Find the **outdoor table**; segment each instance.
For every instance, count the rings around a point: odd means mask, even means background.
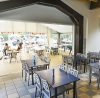
[[[35,73],[37,74],[42,78],[46,80],[49,84],[51,86],[55,89],[55,98],[57,98],[57,88],[62,86],[67,85],[71,83],[73,83],[73,98],[75,98],[76,94],[76,82],[81,79],[79,79],[79,78],[74,76],[69,73],[67,73],[57,68],[58,69],[51,69],[40,71],[36,71]]]

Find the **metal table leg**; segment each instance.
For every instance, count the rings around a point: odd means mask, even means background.
[[[90,67],[89,79],[89,86],[91,83],[91,77],[92,71],[92,67]]]
[[[34,85],[33,74],[33,67],[31,67],[31,71],[32,75],[31,74],[32,78],[32,85]]]
[[[57,98],[57,88],[55,88],[55,98]]]
[[[73,98],[76,98],[76,82],[74,82],[73,85]]]

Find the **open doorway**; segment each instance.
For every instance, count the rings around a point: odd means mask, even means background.
[[[29,29],[26,24],[25,21],[28,22],[32,21],[36,21],[41,23],[43,22],[49,24],[47,23],[53,24],[53,23],[65,25],[68,24],[68,25],[72,25],[72,29],[71,33],[73,34],[69,35],[71,34],[67,34],[67,35],[62,32],[53,30],[54,31],[50,30],[52,31],[52,35],[51,35],[55,40],[55,38],[57,39],[55,43],[61,45],[59,44],[63,44],[63,46],[60,47],[63,47],[64,46],[64,51],[68,50],[66,49],[66,45],[68,45],[68,44],[73,46],[72,49],[73,47],[72,51],[73,49],[73,54],[76,54],[78,52],[82,52],[82,44],[79,44],[80,35],[81,35],[83,34],[81,33],[82,34],[78,33],[80,32],[79,24],[72,22],[74,21],[73,18],[74,17],[71,17],[67,15],[66,16],[66,12],[64,13],[62,13],[60,9],[56,7],[49,6],[49,7],[47,6],[35,4],[36,5],[32,5],[25,7],[24,7],[17,9],[12,10],[4,12],[3,11],[0,15],[0,18],[3,19],[14,21],[16,20],[19,21],[24,22],[24,28],[23,25],[22,27],[23,23],[21,25],[15,24],[15,30],[14,28],[14,24],[12,24],[11,29],[12,27],[11,32],[17,32],[15,33],[22,32],[28,32],[35,33],[32,31],[27,31],[27,27]],[[33,8],[32,12],[30,12],[30,8]],[[16,27],[17,29],[21,28],[20,29],[19,31],[16,31]],[[36,30],[35,34],[37,32]],[[42,31],[38,32],[41,33],[41,32]],[[27,38],[30,39],[30,37]],[[69,33],[71,32],[66,32]],[[37,10],[38,8],[38,12]],[[76,18],[75,21],[76,22]],[[48,26],[47,28],[49,28]],[[80,30],[82,31],[82,29]],[[23,31],[20,31],[21,30]],[[74,35],[76,36],[73,36]]]

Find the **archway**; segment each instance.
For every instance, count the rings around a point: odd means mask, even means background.
[[[59,0],[20,0],[22,1],[18,0],[10,0],[12,1],[8,1],[0,2],[0,12],[2,12],[10,10],[19,8],[30,5],[37,4],[48,6],[55,7],[57,9],[61,11],[70,17],[70,18],[73,22],[75,26],[74,33],[75,31],[74,44],[74,55],[77,55],[75,54],[79,52],[82,53],[83,51],[83,16],[78,13],[70,7],[63,2]]]

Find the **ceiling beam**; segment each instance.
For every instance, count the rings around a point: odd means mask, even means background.
[[[32,3],[38,1],[36,0],[8,0],[10,1],[6,1],[0,2],[0,12],[3,12],[15,9],[19,8],[23,6],[31,5]]]
[[[97,2],[91,1],[90,2],[90,10],[97,9],[95,8],[100,8],[100,0],[95,1]]]

